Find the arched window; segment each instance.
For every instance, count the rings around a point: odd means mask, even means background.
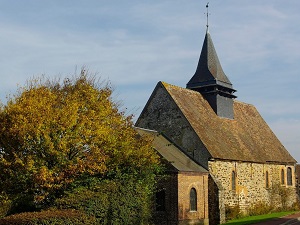
[[[284,185],[285,183],[284,169],[281,169],[281,184]]]
[[[288,167],[287,170],[287,185],[291,186],[292,184],[292,171],[291,167]]]
[[[161,191],[157,191],[156,194],[156,211],[165,211],[165,190],[159,190]]]
[[[231,176],[232,180],[231,178],[232,184],[230,185],[232,185],[231,189],[234,190],[236,190],[236,175],[235,171],[232,171],[232,178]]]
[[[269,175],[268,171],[266,171],[265,176],[266,176],[265,179],[266,184],[266,188],[269,188]]]
[[[196,188],[192,188],[190,191],[190,211],[197,211],[197,193],[195,189]]]

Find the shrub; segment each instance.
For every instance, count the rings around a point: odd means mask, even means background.
[[[33,195],[25,194],[20,193],[20,194],[14,196],[14,197],[11,201],[10,207],[6,215],[16,214],[19,213],[26,212],[30,212],[37,211],[37,209],[33,202]]]
[[[261,201],[253,205],[249,208],[248,213],[251,216],[260,215],[269,213],[275,209],[270,205],[264,202],[261,202]]]
[[[12,206],[12,202],[5,193],[1,193],[0,196],[0,218],[1,218],[7,215],[7,214],[11,208]]]
[[[239,218],[241,214],[240,213],[239,205],[231,206],[227,206],[229,205],[225,206],[225,208],[226,220],[230,220],[234,219]]]
[[[79,211],[73,210],[57,210],[53,211],[31,212],[26,213],[22,213],[9,216],[2,219],[0,219],[0,225],[95,225],[96,223],[95,218],[87,215]]]
[[[124,178],[126,179],[105,180],[99,181],[95,180],[93,184],[89,183],[89,185],[77,187],[76,189],[66,193],[64,197],[56,200],[56,207],[59,209],[69,209],[71,208],[83,211],[90,215],[95,217],[97,221],[97,224],[104,224],[102,225],[110,224],[119,225],[128,224],[126,225],[148,224],[151,216],[151,186],[144,182],[133,178]]]
[[[298,211],[300,210],[300,202],[298,198],[297,201],[294,203],[293,204],[291,207],[291,210]]]
[[[285,187],[278,183],[274,183],[276,184],[273,184],[271,190],[270,189],[271,198],[272,202],[270,203],[275,206],[276,206],[277,210],[288,210],[292,208],[293,206],[291,205],[293,205],[290,200],[292,199],[295,194],[295,190],[293,188]]]
[[[108,210],[109,203],[108,194],[111,190],[111,187],[102,185],[104,186],[99,186],[99,190],[91,190],[87,188],[78,188],[74,191],[70,192],[66,192],[66,194],[63,198],[57,199],[55,204],[58,209],[73,209],[85,211],[89,215],[93,215],[101,225],[101,223],[105,224]]]

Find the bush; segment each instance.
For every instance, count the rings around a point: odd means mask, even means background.
[[[111,187],[102,185],[104,186],[99,186],[99,191],[81,187],[76,189],[76,190],[71,192],[67,192],[63,198],[57,199],[55,204],[58,209],[73,209],[85,211],[89,215],[93,215],[101,225],[101,223],[105,224],[109,205],[108,193],[111,191]]]
[[[260,215],[269,213],[273,211],[275,209],[272,206],[264,202],[259,202],[255,204],[250,207],[248,213],[251,216]]]
[[[226,220],[230,220],[235,219],[240,217],[240,212],[239,205],[231,206],[227,206],[229,205],[225,206],[225,208]]]
[[[89,183],[90,185],[77,187],[76,189],[69,192],[63,197],[56,200],[56,207],[59,209],[70,209],[70,208],[86,212],[87,214],[96,218],[97,224],[110,225],[110,224],[119,225],[128,224],[126,225],[148,224],[151,216],[151,185],[146,184],[146,183],[133,178],[125,178],[127,179],[105,180],[99,181],[95,180],[93,184]]]
[[[37,211],[37,209],[35,205],[34,206],[33,196],[28,194],[24,194],[20,193],[21,194],[15,195],[14,199],[11,200],[11,202],[9,210],[8,210],[6,215],[10,215],[25,212],[32,212]]]
[[[34,212],[22,213],[9,216],[2,219],[0,219],[0,225],[95,225],[96,223],[95,218],[87,215],[79,211],[73,210],[58,210],[54,211],[50,211]]]
[[[271,204],[275,206],[277,210],[290,210],[293,206],[293,204],[291,200],[295,195],[295,191],[293,188],[285,187],[278,183],[274,183],[276,184],[273,184],[271,190],[270,188],[271,200]]]
[[[300,209],[300,203],[298,198],[297,201],[291,206],[291,210],[295,211],[299,211]]]
[[[12,206],[12,202],[5,193],[1,193],[0,196],[0,218],[1,218],[7,215]]]

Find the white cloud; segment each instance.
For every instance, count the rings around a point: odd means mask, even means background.
[[[123,100],[126,108],[137,113],[141,111],[156,84],[160,80],[184,87],[195,71],[204,37],[206,26],[206,2],[194,0],[187,1],[173,0],[153,1],[149,2],[136,0],[128,1],[117,0],[113,1],[77,1],[47,1],[29,0],[23,3],[0,1],[0,56],[1,74],[0,79],[1,89],[0,96],[3,101],[5,94],[15,91],[17,83],[21,84],[34,75],[45,74],[49,76],[67,76],[74,73],[76,67],[86,66],[90,71],[99,73],[104,79],[109,78],[115,87],[119,99]],[[229,1],[210,1],[210,32],[224,70],[237,90],[238,100],[254,104],[275,131],[285,133],[279,139],[295,150],[299,137],[295,136],[299,122],[295,122],[291,128],[291,120],[299,121],[300,90],[299,86],[300,56],[299,27],[300,16],[298,12],[300,1],[292,0],[284,3],[276,0],[252,1],[227,0]]]

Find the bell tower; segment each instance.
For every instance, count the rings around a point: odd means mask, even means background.
[[[196,72],[187,84],[186,88],[200,92],[209,103],[212,108],[218,116],[226,118],[233,119],[234,118],[233,105],[233,99],[237,97],[232,93],[236,92],[227,76],[225,74],[222,68],[212,41],[211,36],[208,30],[208,18],[207,20],[207,28],[205,37],[197,67]],[[208,11],[207,13],[207,19],[208,17]],[[206,7],[208,8],[208,4]]]

